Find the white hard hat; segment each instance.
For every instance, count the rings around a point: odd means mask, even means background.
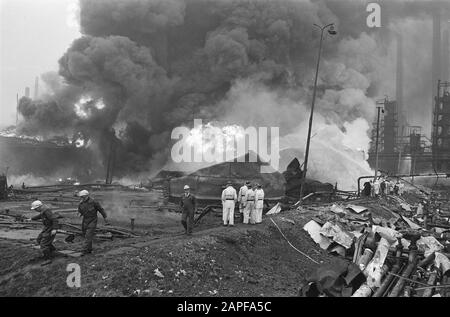
[[[86,190],[81,190],[78,195],[80,197],[88,196],[89,194],[90,193]]]
[[[34,210],[37,208],[41,207],[44,204],[41,201],[37,200],[35,201],[33,201],[31,205],[31,209]]]
[[[184,190],[189,189],[190,189],[189,185],[185,185],[184,188]]]

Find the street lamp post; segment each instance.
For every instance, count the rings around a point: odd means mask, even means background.
[[[364,162],[365,160],[365,150],[360,148],[357,148],[356,150],[362,153],[362,158]]]
[[[316,24],[313,25],[317,27],[321,30],[321,35],[320,39],[318,57],[317,61],[315,79],[314,83],[312,103],[310,115],[306,147],[304,163],[304,167],[302,181],[300,189],[300,203],[301,205],[304,189],[304,185],[306,181],[306,177],[308,161],[310,144],[312,127],[314,108],[315,104],[317,85],[319,68],[320,63],[324,31],[327,29],[329,34],[334,35],[337,33],[334,28],[334,23],[332,23],[322,27]]]
[[[377,125],[376,136],[376,140],[375,155],[376,153],[375,172],[374,180],[375,182],[377,178],[378,166],[378,150],[379,136],[379,132],[380,114],[380,110],[383,108],[379,106],[377,108],[378,112],[377,117]]]
[[[379,132],[380,118],[380,114],[381,110],[384,114],[384,111],[383,106],[377,106],[377,121],[376,140],[376,144],[375,153],[376,157],[375,164],[375,171],[374,182],[375,182],[377,178],[378,168],[379,158],[378,160],[379,155],[378,151],[379,137]],[[385,105],[387,102],[387,96],[384,101],[385,102],[377,102],[377,104],[381,104]]]

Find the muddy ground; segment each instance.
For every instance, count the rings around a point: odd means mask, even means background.
[[[291,247],[267,216],[260,225],[237,224],[234,228],[222,227],[220,213],[211,213],[202,219],[192,236],[183,236],[179,213],[149,208],[137,210],[134,215],[137,225],[136,229],[142,236],[138,238],[118,239],[111,241],[97,241],[92,255],[74,258],[60,255],[48,266],[40,267],[39,250],[33,247],[33,242],[28,235],[21,238],[0,238],[0,296],[296,296],[301,281],[318,266]],[[316,245],[302,227],[315,215],[310,211],[289,211],[272,217],[294,246],[320,263],[331,261],[333,257]],[[96,196],[103,201],[111,215],[113,224],[129,228],[129,216],[123,206],[118,208],[120,204],[129,206],[130,193],[96,192]],[[69,288],[66,283],[68,273],[66,269],[69,263],[78,263],[81,268],[81,288]],[[8,208],[11,213],[30,214],[24,207],[26,200],[0,204],[0,209]],[[60,237],[55,243],[58,250],[77,250],[81,245],[82,239],[78,237],[72,245]],[[157,205],[157,198],[148,193],[132,193],[133,199],[141,199],[140,204]],[[74,213],[64,211],[62,221],[77,224],[80,220]],[[113,193],[116,207],[109,205]],[[54,208],[61,208],[56,200],[51,203]],[[163,274],[157,277],[155,270]],[[143,203],[142,199],[150,200]]]

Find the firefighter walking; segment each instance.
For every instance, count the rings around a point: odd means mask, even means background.
[[[32,221],[42,220],[44,227],[42,231],[38,236],[36,240],[37,244],[39,244],[41,250],[43,254],[43,261],[41,265],[46,265],[52,262],[53,253],[56,249],[53,244],[57,231],[59,227],[58,221],[56,217],[48,206],[44,205],[41,201],[37,200],[31,204],[31,209],[39,213],[39,214],[27,220],[34,220]]]
[[[194,217],[196,205],[196,200],[194,196],[190,193],[190,188],[187,184],[184,187],[184,192],[185,192],[182,196],[180,201],[180,205],[182,209],[182,218],[181,222],[185,230],[185,234],[190,235],[192,234],[192,232],[194,225]]]
[[[81,202],[80,202],[78,207],[78,211],[83,218],[82,221],[82,232],[85,238],[85,242],[82,249],[82,255],[84,255],[92,253],[92,246],[98,219],[97,213],[99,212],[104,218],[105,225],[109,225],[108,221],[106,220],[107,216],[103,208],[99,203],[89,196],[89,191],[85,190],[80,191],[78,196],[81,198]]]

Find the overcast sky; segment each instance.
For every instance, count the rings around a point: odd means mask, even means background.
[[[26,85],[30,88],[30,95],[34,96],[34,87],[35,77],[49,71],[58,71],[57,62],[75,38],[80,37],[75,16],[77,0],[0,0],[0,70],[1,74],[0,83],[0,128],[15,123],[16,93],[19,93],[19,97],[23,96]]]

